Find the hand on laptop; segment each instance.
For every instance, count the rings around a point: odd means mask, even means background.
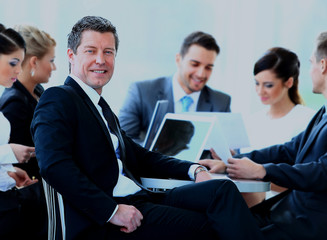
[[[212,148],[210,150],[211,154],[214,159],[204,159],[199,161],[198,163],[208,168],[209,172],[212,173],[225,173],[226,169],[226,165],[225,164],[216,153]],[[233,152],[232,153],[233,155]]]

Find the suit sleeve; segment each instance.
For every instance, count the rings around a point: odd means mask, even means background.
[[[300,159],[296,160],[299,154],[300,142],[303,136],[304,132],[290,140],[291,141],[281,145],[277,145],[251,152],[251,153],[239,155],[236,157],[247,157],[254,161],[263,165],[266,171],[266,175],[264,180],[270,181],[280,186],[292,189],[311,192],[312,191],[327,191],[327,152],[325,151],[321,154],[314,153],[316,151],[311,151],[310,155],[305,156],[305,159]]]
[[[69,94],[64,90],[60,88],[49,88],[42,96],[35,111],[35,114],[31,126],[31,130],[36,148],[36,153],[38,160],[42,177],[55,189],[62,194],[64,200],[69,202],[75,207],[99,224],[105,224],[113,212],[117,205],[115,201],[94,184],[81,170],[74,159],[74,154],[76,131],[77,115],[75,111],[76,107],[74,102]]]

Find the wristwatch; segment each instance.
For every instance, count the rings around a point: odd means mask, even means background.
[[[202,172],[203,171],[209,172],[208,171],[208,169],[206,167],[202,166],[198,166],[195,170],[194,175],[194,179],[196,179],[198,173]]]

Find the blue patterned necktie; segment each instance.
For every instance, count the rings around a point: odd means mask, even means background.
[[[193,99],[189,96],[185,95],[187,96],[185,96],[181,99],[182,105],[182,112],[188,112],[189,110],[190,105],[193,103]]]

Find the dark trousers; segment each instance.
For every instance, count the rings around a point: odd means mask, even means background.
[[[157,240],[192,239],[248,239],[246,240],[254,239],[258,240],[263,238],[259,229],[252,215],[237,188],[231,181],[225,180],[212,180],[210,181],[188,185],[173,189],[161,194],[150,194],[143,191],[137,194],[123,198],[117,198],[117,202],[127,204],[133,205],[139,209],[143,215],[142,225],[134,232],[127,234],[120,231],[118,227],[108,224],[107,239],[153,239]]]
[[[257,224],[260,228],[265,240],[276,240],[274,239],[283,240],[289,240],[296,239],[298,238],[293,238],[287,233],[281,229],[276,225],[271,217],[272,210],[290,193],[290,189],[275,196],[256,205],[251,208],[251,211],[257,223]],[[287,215],[283,214],[285,218],[285,216]]]
[[[41,183],[37,183],[21,189],[16,189],[3,192],[0,191],[0,239],[3,240],[29,239],[42,240],[47,240],[47,213],[45,200]]]

